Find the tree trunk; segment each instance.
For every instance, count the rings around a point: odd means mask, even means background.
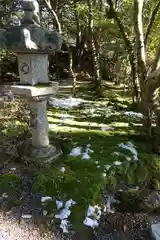
[[[77,29],[75,30],[77,30],[76,33],[76,63],[78,70],[80,67],[81,60],[82,56],[84,47],[84,40],[82,36],[81,28],[80,27],[79,14],[77,10],[77,8],[76,1],[74,0],[74,12],[76,24]]]
[[[112,0],[107,0],[108,3],[110,7],[110,11],[112,12],[112,15],[115,21],[116,22],[122,36],[129,56],[129,60],[131,65],[132,85],[133,85],[132,96],[132,103],[134,104],[138,104],[139,102],[139,82],[137,70],[137,60],[136,60],[134,52],[131,41],[130,41],[128,36],[126,32],[123,24],[116,11]]]
[[[134,0],[134,26],[136,41],[137,60],[138,66],[138,68],[137,66],[139,78],[140,83],[141,93],[143,92],[146,76],[146,62],[145,47],[144,42],[143,25],[143,19],[142,21],[143,13],[143,8],[144,0]]]
[[[140,99],[139,94],[139,83],[137,69],[137,64],[136,59],[134,55],[134,54],[130,55],[129,54],[129,59],[131,66],[132,83],[133,86],[132,87],[132,104],[135,105],[139,104]]]
[[[157,90],[160,86],[160,47],[157,51],[156,57],[154,62],[152,66],[152,70],[150,74],[147,76],[145,81],[144,86],[142,93],[141,110],[144,115],[143,129],[149,134],[147,135],[151,135],[152,121],[152,116],[154,111],[156,115],[158,120],[157,124],[158,123],[159,125],[159,109],[160,111],[159,105],[159,101],[157,100],[159,97],[157,91],[159,90]],[[156,142],[158,142],[160,140],[160,136],[159,134],[159,138],[157,134]]]
[[[154,112],[156,116],[156,126],[154,132],[154,138],[155,136],[154,142],[154,146],[153,150],[157,153],[160,154],[160,102],[159,98],[160,92],[160,87],[159,87],[154,91],[153,98],[153,102]]]
[[[69,50],[68,49],[69,53],[69,68],[70,76],[72,80],[72,95],[75,96],[76,94],[76,75],[73,69],[73,56],[72,52],[70,48],[68,48]]]
[[[62,30],[60,22],[56,13],[53,8],[51,4],[51,1],[49,0],[45,0],[45,2],[48,8],[52,14],[55,20],[57,25],[57,29],[59,33],[62,33]]]
[[[138,68],[138,73],[140,85],[141,102],[140,107],[142,112],[144,116],[143,123],[142,134],[145,135],[151,136],[152,132],[152,125],[153,105],[153,96],[155,89],[155,87],[154,82],[152,78],[148,79],[145,77],[147,77],[146,70],[146,57],[144,40],[143,27],[143,10],[144,0],[134,0],[134,28],[136,40],[137,63],[138,65],[137,70]]]
[[[141,111],[144,116],[143,122],[143,126],[141,132],[142,135],[147,136],[151,136],[152,134],[152,123],[153,107],[153,92],[154,94],[153,86],[150,87],[146,85],[144,89],[143,88],[143,92],[141,100]]]
[[[55,21],[57,25],[57,29],[60,34],[62,33],[61,23],[60,22],[56,13],[53,8],[53,0],[52,2],[49,0],[45,0],[45,2],[47,6],[53,17],[53,18]],[[56,81],[60,82],[58,81],[60,81],[59,76],[60,75],[59,72],[59,67],[57,67],[56,70]],[[55,54],[56,62],[56,66],[57,66],[60,64],[58,63],[59,61],[58,55],[59,56],[57,52]],[[54,2],[56,7],[57,5],[58,7],[58,2]]]
[[[100,67],[99,62],[97,56],[97,52],[95,43],[93,35],[93,13],[92,4],[91,0],[87,0],[89,13],[88,14],[88,39],[89,39],[91,44],[92,58],[93,66],[94,70],[95,86],[98,91],[99,94],[101,94],[101,84]]]

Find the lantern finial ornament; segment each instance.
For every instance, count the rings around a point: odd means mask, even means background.
[[[40,15],[39,4],[37,0],[22,0],[21,4],[24,11],[24,16],[23,21],[24,25],[25,23],[28,24],[35,24],[40,25]]]

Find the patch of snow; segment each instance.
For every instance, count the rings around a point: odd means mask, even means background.
[[[55,214],[55,218],[56,218],[61,220],[66,219],[70,216],[71,212],[69,209],[65,208],[63,209],[62,210],[59,214]]]
[[[84,160],[87,160],[91,158],[89,154],[89,153],[93,153],[93,150],[89,147],[91,147],[91,144],[88,144],[86,147],[85,151],[82,156],[83,161]]]
[[[10,168],[10,171],[16,171],[16,168]]]
[[[105,169],[108,170],[111,168],[111,165],[105,165]]]
[[[114,160],[113,165],[118,166],[119,166],[123,163],[119,161],[115,161]]]
[[[56,200],[56,205],[58,210],[62,208],[63,206],[63,201],[60,201]]]
[[[126,160],[129,161],[133,160],[131,158],[131,157],[126,156]]]
[[[97,205],[93,206],[89,206],[88,208],[87,215],[83,223],[84,223],[84,225],[91,227],[94,229],[94,228],[98,227],[99,224],[98,221],[100,219],[101,215],[101,208]]]
[[[60,172],[64,173],[66,169],[64,168],[66,167],[61,167],[60,170]]]
[[[86,148],[85,149],[83,153],[82,151],[82,147],[75,147],[72,149],[70,154],[68,155],[76,157],[82,155],[82,159],[85,160],[89,160],[91,158],[89,154],[89,153],[93,153],[93,150],[89,147],[91,147],[91,144],[87,144]]]
[[[21,217],[21,218],[26,219],[31,219],[32,217],[32,215],[30,214],[23,214]]]
[[[141,118],[142,120],[143,116],[143,115],[144,114],[131,111],[127,111],[123,113],[125,115],[131,117],[137,118]]]
[[[94,217],[94,219],[99,220],[101,216],[101,208],[97,205],[93,206],[89,206],[88,209],[87,213],[87,217]]]
[[[65,219],[64,219],[62,220],[61,221],[60,227],[63,231],[63,233],[68,233],[68,225],[69,221]]]
[[[122,189],[117,190],[120,192],[121,192],[125,191]]]
[[[62,228],[63,232],[64,233],[68,233],[68,225],[69,221],[67,220],[71,213],[71,210],[69,209],[71,206],[76,204],[76,202],[71,199],[67,201],[66,202],[63,209],[61,210],[59,214],[55,214],[55,218],[62,220],[61,221],[60,228]],[[62,208],[63,206],[63,202],[61,201],[56,201],[57,208],[58,210]]]
[[[71,109],[71,108],[79,106],[82,103],[86,101],[81,99],[70,97],[68,98],[64,98],[60,99],[54,98],[50,98],[49,103],[51,105],[55,107],[58,107],[67,109]]]
[[[46,216],[48,212],[45,210],[43,210],[43,215]]]
[[[112,130],[114,129],[111,127],[101,127],[102,132],[103,131],[107,131]]]
[[[71,207],[71,206],[76,204],[76,202],[71,199],[67,201],[66,201],[65,205],[65,209],[66,207],[67,209]]]
[[[74,157],[79,156],[82,154],[82,147],[75,147],[75,149],[74,147],[69,155],[72,156],[76,156]]]
[[[8,199],[8,197],[7,193],[4,193],[3,192],[2,197],[6,199],[7,197]]]
[[[120,153],[118,152],[113,152],[112,155],[120,156]]]
[[[120,147],[127,150],[131,152],[133,156],[133,159],[137,161],[138,159],[138,153],[133,143],[132,142],[128,142],[124,144],[124,143],[119,144],[119,148]]]
[[[82,156],[82,159],[85,160],[89,160],[91,158],[89,154],[85,152],[84,152]]]
[[[95,228],[99,226],[99,224],[97,220],[94,220],[88,217],[87,216],[83,222],[84,224],[85,225],[94,229]]]
[[[52,199],[52,197],[48,196],[44,196],[46,197],[41,197],[41,202],[44,203],[46,201],[51,201]]]
[[[86,147],[85,151],[88,153],[93,153],[94,151],[90,148],[91,146],[91,144],[88,144]]]

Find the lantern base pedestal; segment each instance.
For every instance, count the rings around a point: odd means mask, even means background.
[[[54,146],[50,145],[49,145],[46,147],[37,148],[35,147],[30,143],[26,144],[23,157],[24,162],[29,164],[31,163],[38,166],[50,165],[54,163],[62,153],[62,151]]]

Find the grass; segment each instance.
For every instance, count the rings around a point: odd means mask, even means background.
[[[145,142],[140,140],[139,131],[141,124],[141,120],[133,117],[126,116],[124,112],[132,109],[130,98],[125,94],[121,88],[117,87],[112,88],[108,87],[105,92],[106,98],[98,99],[86,89],[80,87],[77,96],[87,100],[78,107],[71,109],[59,109],[48,107],[48,118],[50,130],[50,140],[61,146],[63,153],[56,165],[43,168],[38,170],[35,176],[33,188],[32,190],[40,193],[44,196],[52,196],[54,200],[45,204],[44,208],[47,210],[48,217],[57,211],[55,200],[61,200],[65,201],[72,198],[77,204],[73,206],[71,215],[69,218],[75,229],[84,228],[83,224],[88,206],[98,204],[103,206],[104,200],[101,193],[104,188],[111,192],[115,192],[124,185],[144,186],[160,189],[159,157],[152,154]],[[25,127],[26,118],[23,124],[15,124],[19,119],[19,114],[23,112],[18,109],[13,113],[14,118],[6,117],[7,121],[3,124],[4,140],[7,135],[15,135],[16,131],[22,132]],[[91,144],[91,148],[93,152],[89,154],[91,158],[83,161],[82,156],[74,157],[69,155],[73,147],[80,146],[84,150],[88,144]],[[119,144],[128,142],[129,141],[136,145],[135,146],[138,153],[138,161],[135,161],[131,152],[120,148]],[[115,152],[121,152],[119,156],[112,154]],[[61,167],[65,168],[64,174],[60,171]],[[126,156],[131,158],[131,162],[126,160]],[[114,162],[121,162],[121,165],[115,165]],[[18,130],[14,127],[18,125]],[[128,199],[125,197],[127,205]],[[64,96],[61,92],[60,97]]]

